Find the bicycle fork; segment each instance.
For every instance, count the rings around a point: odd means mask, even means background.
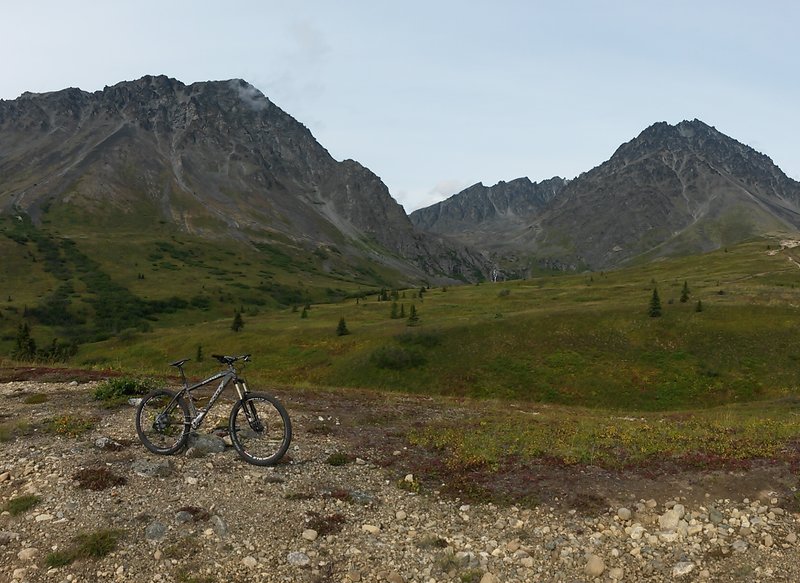
[[[264,426],[259,418],[253,400],[244,400],[248,394],[248,389],[244,380],[238,379],[235,382],[235,387],[239,396],[243,404],[242,408],[247,419],[249,425],[253,431],[260,433],[264,431]]]

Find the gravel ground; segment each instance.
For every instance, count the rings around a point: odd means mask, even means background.
[[[286,462],[270,469],[244,464],[230,447],[219,453],[203,453],[202,442],[191,452],[168,457],[152,455],[136,441],[131,406],[106,411],[88,398],[93,384],[21,382],[0,383],[0,422],[10,425],[25,420],[17,436],[0,443],[0,507],[23,495],[36,494],[39,503],[16,516],[5,510],[0,517],[0,581],[85,583],[99,581],[160,582],[388,582],[639,581],[800,581],[800,515],[782,507],[776,491],[763,490],[745,498],[733,488],[727,497],[654,487],[652,496],[638,490],[621,503],[579,511],[551,500],[532,508],[465,503],[421,484],[418,475],[397,473],[402,464],[387,467],[383,443],[362,446],[349,464],[331,465],[328,460],[332,453],[354,451],[351,442],[335,432],[319,431],[321,424],[339,424],[318,398],[293,407],[291,396],[280,394],[291,414],[296,434]],[[79,558],[67,566],[47,567],[47,555],[72,548],[78,535],[111,528],[121,533],[116,550],[101,558]],[[93,428],[77,437],[62,436],[46,429],[46,421],[64,413],[96,419]],[[100,490],[85,489],[80,476],[119,477],[120,484]],[[31,395],[47,395],[45,403],[25,404]],[[411,453],[401,447],[391,453],[400,460]]]

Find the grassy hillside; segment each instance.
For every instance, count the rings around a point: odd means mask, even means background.
[[[763,239],[708,254],[607,273],[539,277],[524,281],[429,289],[420,300],[417,289],[401,291],[397,302],[408,316],[413,304],[419,316],[419,325],[410,327],[406,319],[391,319],[392,301],[378,301],[377,295],[331,303],[313,303],[305,318],[291,307],[244,312],[245,328],[236,334],[231,329],[234,304],[218,303],[208,322],[198,324],[201,314],[163,316],[151,331],[132,331],[101,342],[82,346],[73,363],[163,374],[170,359],[195,355],[199,345],[204,354],[252,352],[256,361],[247,374],[256,383],[302,386],[341,386],[462,396],[504,398],[617,409],[648,410],[683,409],[796,395],[800,379],[797,318],[800,299],[798,255],[792,248],[770,255],[778,246],[778,239]],[[654,286],[659,290],[664,314],[657,319],[647,315]],[[189,366],[196,376],[214,369],[209,359]],[[351,334],[337,337],[335,328],[343,317]],[[688,302],[679,301],[685,281],[690,291]],[[173,294],[192,289],[179,284],[170,288]]]
[[[389,285],[398,278],[396,273],[353,258],[346,258],[334,247],[320,247],[310,251],[276,235],[272,241],[214,241],[180,233],[164,223],[154,223],[148,229],[107,232],[103,229],[60,232],[34,227],[27,218],[0,217],[0,354],[7,355],[13,350],[19,322],[27,321],[40,348],[54,342],[83,345],[112,338],[123,339],[142,332],[203,322],[233,315],[235,309],[251,315],[309,302],[333,301]]]

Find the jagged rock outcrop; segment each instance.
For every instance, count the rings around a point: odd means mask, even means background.
[[[471,187],[437,206],[415,212],[411,217],[417,225],[459,239],[511,262],[520,272],[536,266],[561,265],[571,269],[610,267],[637,259],[708,251],[765,232],[800,229],[800,184],[788,177],[767,157],[698,120],[671,125],[661,122],[648,127],[636,138],[618,148],[608,161],[564,184],[539,206],[533,205],[519,212],[486,212],[487,201],[499,198],[494,189]],[[524,199],[530,182],[526,179],[501,183],[505,199]],[[504,193],[517,184],[518,192]]]
[[[37,223],[43,220],[72,228],[144,228],[152,221],[170,221],[183,230],[207,237],[233,237],[246,241],[278,234],[304,246],[332,245],[352,255],[380,261],[410,276],[469,277],[486,269],[483,258],[457,244],[419,233],[377,176],[353,160],[335,161],[304,127],[244,80],[235,80],[187,84],[162,76],[148,76],[89,93],[74,88],[45,94],[23,94],[19,99],[0,102],[0,212],[27,212]]]

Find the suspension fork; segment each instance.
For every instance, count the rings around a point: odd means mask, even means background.
[[[251,428],[255,431],[259,432],[263,431],[263,425],[259,419],[254,403],[250,401],[245,400],[249,393],[246,383],[243,379],[237,379],[234,382],[238,394],[243,403],[243,409],[248,422]]]

